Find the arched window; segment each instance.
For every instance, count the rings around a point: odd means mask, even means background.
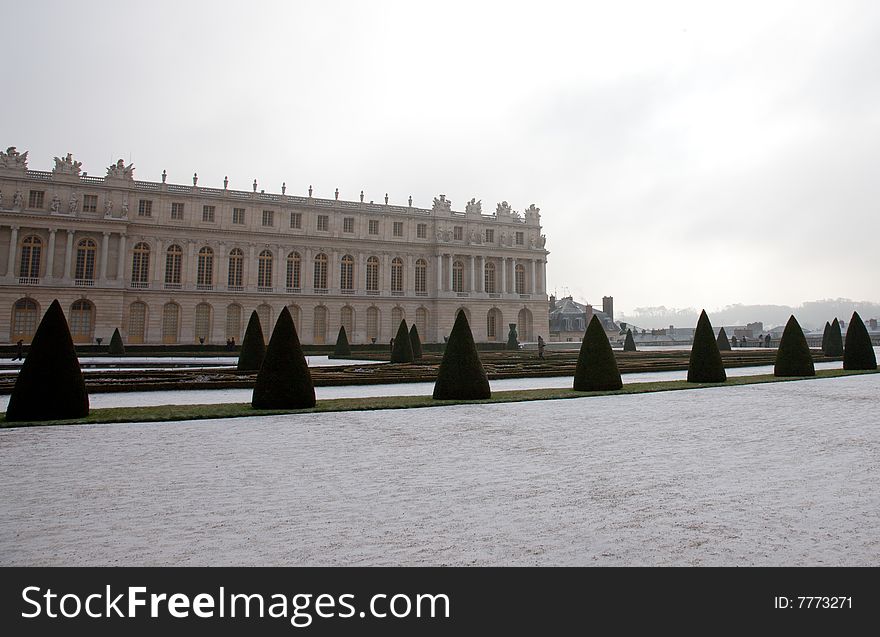
[[[379,310],[374,306],[372,306],[367,309],[366,319],[367,335],[367,339],[372,342],[376,342],[379,338]]]
[[[492,262],[487,262],[485,265],[485,272],[484,276],[485,288],[485,293],[496,293],[496,265]]]
[[[40,277],[40,273],[42,246],[42,240],[37,236],[31,235],[24,238],[21,247],[21,254],[19,274],[19,278],[25,278],[36,279]]]
[[[287,258],[286,288],[289,290],[301,290],[301,257],[299,253],[295,251],[290,253]]]
[[[427,295],[427,262],[423,259],[418,259],[415,264],[415,293],[419,295]]]
[[[274,325],[272,322],[272,308],[267,304],[263,303],[256,308],[257,313],[260,320],[262,330],[265,342],[268,341],[271,335]]]
[[[314,312],[314,321],[313,325],[314,333],[314,344],[323,344],[326,342],[327,322],[327,311],[326,307],[320,305],[315,307]]]
[[[81,299],[74,302],[71,306],[69,324],[72,338],[74,342],[83,343],[91,343],[94,327],[94,307],[92,303],[85,299]]]
[[[213,283],[214,251],[208,246],[201,248],[198,254],[197,269],[197,289],[213,289]]]
[[[237,342],[240,342],[241,336],[241,325],[242,309],[240,305],[236,304],[232,304],[227,307],[225,336],[226,340],[233,339]]]
[[[396,257],[392,260],[391,267],[391,292],[402,293],[404,284],[404,268],[403,259]]]
[[[240,290],[243,286],[243,269],[244,255],[242,249],[235,248],[230,251],[228,259],[228,287],[234,290],[236,289]]]
[[[97,244],[91,239],[83,239],[78,243],[77,247],[75,269],[75,280],[84,282],[94,281],[94,275]]]
[[[354,331],[354,311],[352,307],[346,305],[341,309],[340,318],[340,323],[345,329],[347,338],[351,344]]]
[[[146,325],[147,307],[145,303],[137,301],[131,304],[129,310],[128,333],[128,342],[131,344],[141,344],[145,342],[146,338]]]
[[[170,302],[163,305],[162,328],[162,342],[168,344],[173,344],[178,342],[179,326],[179,320],[180,308],[176,303]]]
[[[150,249],[149,245],[144,242],[138,242],[133,248],[131,279],[132,286],[147,286],[149,282]]]
[[[39,316],[39,307],[33,299],[27,298],[21,298],[14,303],[13,310],[11,336],[12,341],[24,340],[25,341],[30,341],[35,333]]]
[[[178,288],[181,284],[182,260],[183,252],[181,247],[176,244],[169,246],[166,252],[165,279],[165,287]]]
[[[519,311],[517,321],[517,330],[520,341],[533,341],[532,322],[532,314],[528,309],[524,308]]]
[[[366,291],[369,293],[378,293],[379,289],[379,260],[377,256],[372,256],[367,259],[366,268]]]
[[[428,311],[423,307],[419,307],[416,311],[415,318],[415,322],[420,338],[422,342],[427,342],[428,318]]]
[[[463,262],[456,260],[453,264],[453,272],[452,276],[453,292],[463,292],[463,275],[464,269]]]
[[[287,305],[299,337],[301,340],[302,336],[301,310],[296,304]]]
[[[497,341],[503,324],[500,311],[496,308],[491,308],[487,314],[487,339],[490,341]]]
[[[206,343],[210,341],[211,323],[211,318],[212,308],[210,304],[202,302],[198,304],[195,309],[195,340],[202,343],[201,338]]]
[[[515,267],[515,289],[517,294],[526,294],[525,279],[525,267],[521,264],[517,264]]]
[[[323,253],[320,253],[314,257],[314,288],[317,289],[326,290],[328,286],[327,281],[328,259],[327,255]]]
[[[350,255],[346,255],[341,258],[340,279],[340,286],[341,290],[352,291],[353,287],[354,258]]]
[[[271,290],[272,286],[272,280],[273,258],[272,252],[268,250],[264,250],[260,252],[258,259],[258,288],[262,288],[265,290]]]

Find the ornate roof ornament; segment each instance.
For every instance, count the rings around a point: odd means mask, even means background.
[[[434,197],[433,203],[432,212],[437,213],[451,213],[452,200],[447,200],[445,194],[440,194],[439,197]]]
[[[496,205],[496,216],[510,216],[513,212],[511,207],[507,201],[502,201]]]
[[[66,158],[54,157],[55,166],[52,172],[57,175],[65,175],[80,176],[81,170],[82,162],[73,160],[72,153],[67,153]]]
[[[133,180],[133,176],[134,168],[133,163],[125,166],[123,159],[119,159],[115,164],[111,164],[107,169],[107,173],[106,178]]]
[[[0,151],[0,168],[4,168],[14,170],[19,170],[23,171],[27,169],[27,163],[28,151],[23,153],[19,153],[14,146],[9,146],[5,152]]]
[[[471,215],[482,215],[482,209],[481,200],[477,202],[476,198],[472,198],[466,205],[466,214]]]

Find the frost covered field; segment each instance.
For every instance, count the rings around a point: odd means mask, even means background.
[[[880,374],[835,379],[586,399],[412,410],[319,414],[174,423],[48,427],[0,430],[1,565],[767,565],[879,565],[880,556]]]

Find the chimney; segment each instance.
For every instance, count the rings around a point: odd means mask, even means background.
[[[603,299],[603,311],[609,318],[612,322],[614,321],[613,304],[613,296],[604,296]]]
[[[870,330],[875,331],[877,331],[878,328],[878,324],[877,319],[873,318],[868,320],[868,325]]]
[[[556,303],[556,299],[555,295],[550,295],[549,300],[549,308],[552,312],[555,308]]]
[[[593,306],[590,304],[585,305],[586,325],[589,325],[589,323],[593,315]]]

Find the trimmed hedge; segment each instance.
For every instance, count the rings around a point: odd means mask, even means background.
[[[828,342],[830,336],[831,328],[831,324],[826,321],[825,327],[823,333],[821,350],[827,354]]]
[[[242,344],[237,367],[237,371],[256,371],[260,369],[266,352],[266,348],[264,336],[259,317],[256,311],[252,311],[248,323]]]
[[[344,325],[340,327],[333,353],[334,356],[351,356],[351,350]]]
[[[803,332],[793,314],[788,321],[784,330],[777,353],[774,370],[774,375],[778,377],[790,377],[815,376],[815,369],[810,350]]]
[[[314,387],[305,357],[302,351],[294,324],[288,309],[285,305],[279,316],[272,334],[263,362],[257,375],[251,403],[254,409],[294,409],[314,407],[316,402]]]
[[[506,345],[506,349],[513,350],[517,350],[519,347],[518,335],[515,322],[509,325],[509,332]]]
[[[421,359],[423,355],[422,347],[418,330],[416,325],[414,322],[410,329],[409,335],[414,359]]]
[[[698,383],[720,383],[726,381],[726,374],[713,329],[704,309],[700,315],[694,335],[694,339],[689,361],[687,381]]]
[[[719,351],[731,351],[731,345],[726,333],[724,327],[720,328],[718,336],[716,340],[718,347]]]
[[[33,339],[27,356],[20,370],[10,397],[6,414],[6,421],[44,421],[83,418],[89,414],[89,398],[66,318],[57,299],[52,302],[42,318]]]
[[[463,311],[459,311],[447,343],[442,361],[439,368],[433,392],[433,398],[440,400],[474,400],[490,398],[491,392],[487,376],[479,358],[467,318]]]
[[[111,355],[117,356],[121,356],[125,354],[125,350],[123,342],[120,334],[117,327],[114,331],[110,341],[108,350]]]
[[[390,362],[395,363],[411,363],[414,359],[414,355],[409,336],[409,330],[405,320],[401,320],[397,333],[394,339]]]
[[[825,352],[826,356],[841,357],[844,355],[844,347],[842,334],[839,322],[837,318],[834,318],[831,327]]]
[[[607,336],[597,316],[593,315],[585,333],[580,350],[573,381],[573,389],[577,391],[605,391],[621,389],[623,385],[614,354]]]
[[[858,313],[854,312],[847,329],[843,362],[843,370],[875,370],[877,366],[876,358],[868,331]]]
[[[637,351],[631,329],[627,329],[623,350],[627,352],[633,352]]]

